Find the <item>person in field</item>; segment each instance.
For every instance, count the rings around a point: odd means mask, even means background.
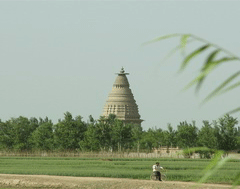
[[[159,162],[156,162],[156,164],[152,166],[153,172],[155,175],[159,177],[159,181],[163,181],[161,179],[161,175],[160,170],[161,170],[164,168],[160,166]]]

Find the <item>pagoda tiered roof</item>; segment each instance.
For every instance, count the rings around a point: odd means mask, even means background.
[[[140,119],[140,115],[138,109],[138,105],[137,105],[130,87],[128,80],[126,76],[129,73],[125,73],[125,71],[123,67],[118,74],[117,72],[117,76],[113,85],[111,92],[110,92],[107,100],[105,105],[103,109],[103,116],[108,117],[109,114],[115,114],[118,119],[122,120],[126,123],[133,123],[140,124],[144,120]]]

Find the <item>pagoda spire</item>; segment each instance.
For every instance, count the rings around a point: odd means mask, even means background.
[[[123,67],[122,67],[119,73],[117,73],[115,74],[122,75],[129,75],[129,73],[125,73],[125,71]]]
[[[141,124],[142,120],[138,111],[138,107],[135,100],[132,92],[127,78],[126,75],[129,75],[129,73],[125,73],[125,71],[123,67],[122,67],[119,73],[115,73],[117,74],[117,76],[113,85],[112,90],[109,94],[108,99],[103,109],[103,116],[108,117],[110,113],[111,114],[115,114],[117,118],[125,122],[126,123],[132,123]]]

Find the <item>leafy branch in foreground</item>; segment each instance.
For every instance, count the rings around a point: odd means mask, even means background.
[[[211,161],[206,167],[203,171],[203,175],[198,181],[193,188],[198,188],[202,183],[206,183],[212,175],[216,174],[219,170],[220,171],[226,162],[230,161],[230,158],[228,157],[223,157],[225,156],[225,152],[221,150],[216,150],[204,147],[197,147],[193,148],[189,148],[182,151],[183,155],[185,156],[185,154],[201,153],[202,152],[211,154],[211,156],[213,156]],[[232,183],[232,188],[236,188],[236,186],[240,184],[240,171],[238,171]]]
[[[170,53],[173,53],[179,50],[184,51],[187,44],[192,41],[197,41],[203,43],[200,47],[196,49],[185,57],[180,67],[180,71],[183,71],[188,65],[193,58],[201,54],[207,50],[211,51],[207,56],[205,61],[202,66],[200,72],[197,77],[190,82],[185,88],[186,90],[196,84],[196,92],[198,92],[207,76],[220,65],[227,62],[232,61],[240,61],[239,57],[219,46],[197,36],[190,34],[172,34],[170,35],[166,35],[155,39],[144,44],[156,42],[174,37],[180,37],[180,44]],[[215,153],[210,164],[203,171],[204,174],[202,178],[199,179],[198,184],[204,183],[209,179],[211,175],[215,174],[230,158],[221,158],[224,153],[224,151],[217,150]],[[203,104],[216,96],[222,94],[240,86],[240,82],[238,81],[236,82],[237,78],[240,74],[240,70],[239,70],[222,83],[203,100]],[[189,155],[196,152],[203,152],[208,154],[206,155],[212,154],[212,150],[205,147],[201,148],[195,148],[185,149],[184,153]],[[232,184],[234,189],[240,182],[240,172],[238,172]],[[224,55],[221,59],[216,57],[220,54],[218,53],[223,53]],[[239,107],[231,111],[231,113],[238,111],[240,111],[240,107]],[[235,82],[234,84],[230,84],[231,82]]]
[[[197,185],[206,182],[210,177],[212,175],[218,171],[229,159],[228,157],[222,159],[221,157],[224,155],[224,151],[220,151],[216,150],[214,154],[214,156],[211,161],[208,165],[203,171],[204,175],[198,180],[198,184],[194,186],[199,186]],[[214,150],[206,148],[207,147],[196,147],[198,148],[194,148],[186,149],[190,155],[191,154],[197,152],[203,151],[212,153]]]
[[[167,39],[175,37],[180,37],[180,44],[171,51],[168,57],[174,53],[178,51],[184,51],[187,44],[191,42],[196,41],[202,43],[201,46],[195,49],[184,58],[182,64],[181,62],[180,71],[183,71],[189,64],[193,59],[208,50],[209,52],[207,56],[205,61],[202,66],[199,75],[191,81],[189,83],[184,89],[186,90],[195,85],[196,87],[196,92],[199,92],[200,89],[207,76],[212,72],[219,66],[230,61],[240,61],[240,58],[229,51],[221,47],[195,35],[189,34],[180,34],[176,33],[176,34],[165,35],[154,39],[148,42],[144,43],[144,45],[153,43],[161,41]],[[202,103],[204,103],[216,96],[227,92],[240,86],[240,81],[238,80],[240,75],[240,69],[235,73],[234,73],[209,94],[205,97]],[[240,107],[239,107],[227,113],[234,113],[240,111]],[[224,55],[220,58],[218,58],[219,55]]]

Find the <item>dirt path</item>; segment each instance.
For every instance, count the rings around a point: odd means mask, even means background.
[[[88,177],[78,177],[58,176],[36,175],[26,175],[4,174],[0,174],[0,188],[60,188],[62,189],[68,188],[95,189],[156,189],[160,188],[169,189],[189,189],[194,187],[195,183],[189,182],[185,182],[169,181],[161,182],[145,180],[128,179],[110,178]],[[225,189],[232,187],[228,185],[216,184],[204,184],[195,188],[208,189],[206,188],[213,189]]]

